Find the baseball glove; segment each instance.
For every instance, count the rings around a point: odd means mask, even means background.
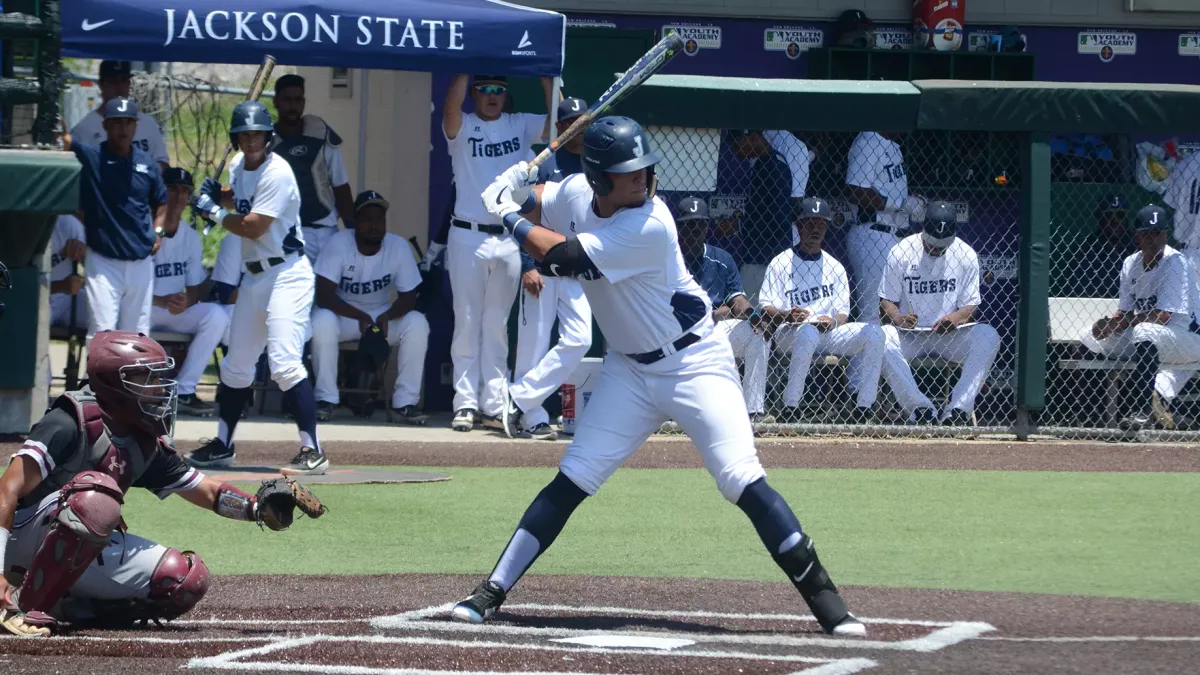
[[[256,495],[256,512],[258,523],[276,531],[287,530],[292,525],[294,509],[298,507],[302,512],[312,518],[318,518],[328,510],[315,495],[305,487],[292,479],[284,478],[264,480]]]

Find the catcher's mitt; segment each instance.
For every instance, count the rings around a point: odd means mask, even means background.
[[[312,518],[318,518],[328,510],[315,495],[305,487],[291,478],[279,478],[263,481],[256,495],[256,512],[258,523],[276,531],[285,530],[291,526],[293,519],[293,511],[297,506],[305,514]]]

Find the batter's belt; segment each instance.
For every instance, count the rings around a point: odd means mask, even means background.
[[[474,230],[491,235],[502,235],[506,233],[505,228],[501,225],[495,225],[476,223],[459,219],[452,219],[451,222],[454,227],[470,230]]]
[[[630,358],[644,365],[652,364],[693,344],[701,340],[701,336],[695,333],[689,333],[671,343],[669,347],[662,348],[649,352],[637,354],[628,354]]]

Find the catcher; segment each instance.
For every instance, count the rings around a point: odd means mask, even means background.
[[[108,331],[97,333],[89,348],[87,363],[88,386],[59,396],[0,476],[0,554],[4,575],[0,577],[0,625],[17,636],[48,637],[58,630],[59,621],[167,621],[186,614],[204,597],[212,576],[198,554],[162,546],[127,532],[121,514],[124,496],[131,487],[144,487],[163,499],[176,493],[193,504],[231,519],[251,521],[278,531],[290,526],[295,506],[315,519],[326,509],[306,488],[284,478],[266,481],[255,496],[208,477],[185,464],[170,443],[177,400],[175,382],[167,378],[175,365],[157,342],[139,333]]]

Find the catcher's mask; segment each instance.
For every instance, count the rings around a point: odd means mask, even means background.
[[[144,334],[120,331],[103,331],[96,334],[88,346],[87,370],[90,387],[104,412],[119,424],[138,428],[153,436],[172,435],[177,409],[176,381],[168,377],[173,374],[175,364],[159,343]]]

